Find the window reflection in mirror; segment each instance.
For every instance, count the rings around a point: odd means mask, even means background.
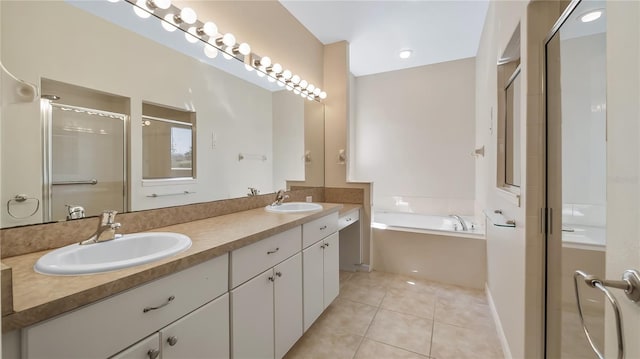
[[[178,178],[195,178],[195,142],[194,130],[195,118],[195,113],[144,103],[143,108],[142,124],[143,146],[143,180],[156,180]]]
[[[505,90],[505,184],[517,187],[520,187],[521,180],[520,161],[520,146],[519,142],[520,122],[520,68],[517,68],[506,87]]]

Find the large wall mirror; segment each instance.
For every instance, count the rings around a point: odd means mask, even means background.
[[[2,109],[0,166],[2,211],[0,227],[7,227],[66,219],[79,206],[85,208],[87,217],[112,207],[111,203],[96,202],[95,198],[118,199],[122,211],[133,211],[248,196],[249,186],[264,194],[286,187],[288,182],[314,187],[324,186],[324,105],[296,95],[246,70],[243,63],[234,58],[229,60],[220,55],[210,58],[202,41],[187,42],[182,31],[165,32],[159,19],[152,17],[142,19],[135,15],[131,4],[124,1],[113,3],[106,0],[90,1],[0,1],[2,64],[18,77],[39,87],[44,97],[37,103],[9,105]],[[57,191],[69,197],[55,198]],[[120,137],[109,141],[109,136]]]

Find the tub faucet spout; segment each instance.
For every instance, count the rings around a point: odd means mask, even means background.
[[[453,214],[454,215],[449,215],[452,217],[457,220],[460,224],[463,231],[468,231],[468,228],[464,220],[461,216]]]

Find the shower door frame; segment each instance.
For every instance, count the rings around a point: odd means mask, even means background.
[[[87,112],[92,112],[114,118],[122,119],[123,139],[123,156],[122,160],[123,172],[123,191],[122,195],[123,207],[123,212],[129,212],[129,196],[128,173],[129,159],[128,131],[130,116],[125,114],[59,103],[55,103],[50,100],[41,99],[41,114],[43,135],[43,204],[42,208],[43,224],[52,221],[52,213],[51,208],[53,184],[51,179],[52,161],[52,135],[53,107],[66,108]]]

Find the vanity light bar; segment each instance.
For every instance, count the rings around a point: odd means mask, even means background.
[[[280,86],[310,100],[323,100],[327,98],[327,93],[295,75],[289,70],[283,68],[281,64],[272,62],[268,56],[260,56],[252,52],[250,46],[246,43],[238,43],[234,35],[230,33],[220,34],[216,24],[210,21],[204,22],[197,19],[197,15],[193,9],[186,7],[181,9],[172,4],[170,0],[124,0],[133,6],[136,14],[142,18],[147,18],[152,15],[161,20],[164,29],[171,32],[178,29],[184,32],[186,40],[193,43],[200,41],[205,42],[204,52],[207,57],[215,58],[220,51],[224,58],[229,60],[233,58],[244,62],[245,68],[249,71],[256,70],[258,77],[266,77],[271,82],[276,82]],[[116,2],[119,0],[107,0],[111,2]]]

